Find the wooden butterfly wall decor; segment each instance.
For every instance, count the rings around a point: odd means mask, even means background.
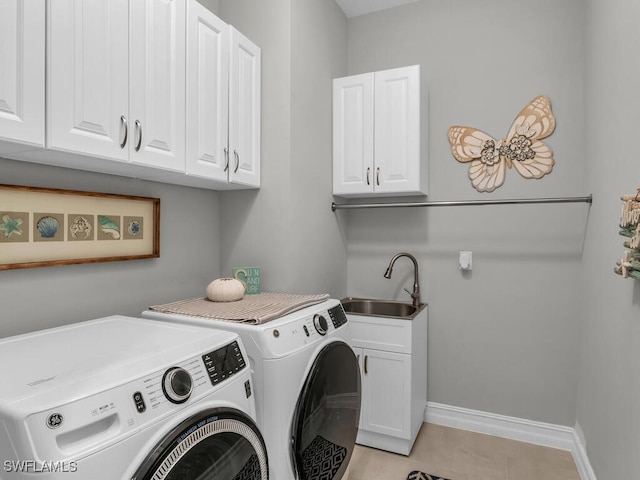
[[[518,114],[505,139],[497,140],[480,130],[471,127],[455,126],[449,127],[448,136],[454,157],[461,163],[470,163],[469,176],[472,185],[478,192],[491,192],[503,184],[507,168],[514,168],[525,179],[538,179],[551,172],[554,165],[553,152],[542,140],[551,134],[555,128],[555,121],[549,99],[545,96],[539,96],[533,100]]]

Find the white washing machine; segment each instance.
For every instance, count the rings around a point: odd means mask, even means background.
[[[265,444],[255,420],[255,403],[247,353],[237,335],[230,332],[117,316],[113,316],[0,340],[0,363],[4,372],[0,388],[0,480],[24,479],[55,480],[75,478],[86,480],[246,480],[268,480],[268,467]]]
[[[258,426],[266,441],[271,478],[277,480],[339,480],[345,472],[355,444],[360,412],[361,389],[358,361],[350,345],[350,333],[346,315],[340,301],[331,299],[259,325],[254,325],[190,316],[163,313],[149,310],[142,313],[143,317],[172,322],[222,329],[239,334],[247,349],[255,383]]]

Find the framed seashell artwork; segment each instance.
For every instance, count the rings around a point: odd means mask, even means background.
[[[160,199],[156,198],[81,191],[10,185],[0,185],[0,270],[18,269],[49,266],[153,258],[160,257],[159,238]]]

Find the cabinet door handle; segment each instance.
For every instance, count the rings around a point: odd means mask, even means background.
[[[365,355],[364,360],[364,373],[367,374],[368,374],[368,355]]]
[[[380,167],[377,167],[376,172],[376,185],[379,186],[380,184]]]
[[[128,136],[128,125],[126,117],[123,115],[121,115],[121,124],[124,128],[124,137],[121,143],[120,144],[121,148],[124,149],[127,142]]]
[[[237,151],[237,150],[234,149],[234,156],[236,161],[235,170],[234,168],[234,173],[237,173],[239,166],[240,161],[239,160],[239,155]]]
[[[135,121],[136,132],[138,136],[138,140],[135,149],[136,152],[140,150],[142,141],[142,131],[141,122],[138,120]]]
[[[367,167],[366,177],[366,181],[367,185],[370,185],[370,167]]]
[[[227,147],[224,148],[225,158],[225,166],[223,171],[226,172],[228,171],[229,165],[229,151]]]

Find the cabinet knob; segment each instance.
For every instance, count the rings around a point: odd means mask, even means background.
[[[236,161],[235,170],[234,168],[234,173],[237,173],[239,166],[240,162],[239,159],[239,155],[237,151],[237,150],[234,149],[234,156]]]
[[[223,171],[226,172],[228,171],[229,165],[229,151],[227,147],[224,148],[225,158],[225,166]]]
[[[368,355],[365,355],[364,360],[364,373],[367,374],[368,374]]]
[[[367,185],[370,185],[370,167],[367,167],[366,177],[366,181]]]
[[[380,167],[377,167],[376,172],[376,185],[379,186],[380,184]]]

